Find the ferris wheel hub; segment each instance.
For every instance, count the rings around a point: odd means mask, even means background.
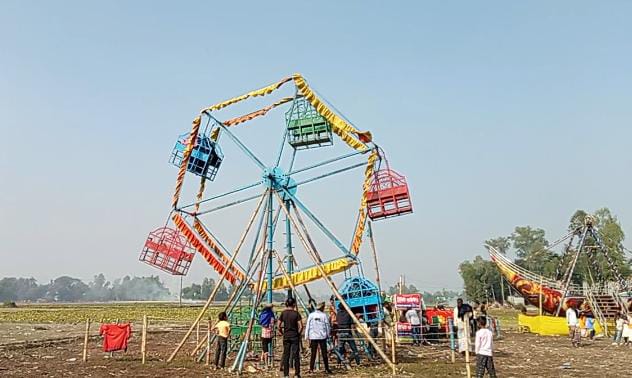
[[[271,167],[264,169],[262,176],[264,184],[268,188],[274,189],[279,192],[284,200],[288,199],[288,197],[284,190],[285,188],[290,194],[294,195],[297,190],[296,181],[289,176],[279,167]]]

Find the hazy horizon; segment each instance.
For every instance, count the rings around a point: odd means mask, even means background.
[[[551,241],[563,234],[574,211],[608,207],[618,217],[625,233],[632,234],[632,204],[629,200],[631,153],[632,54],[629,48],[631,2],[615,1],[606,3],[578,2],[399,3],[357,2],[212,4],[204,2],[45,2],[5,1],[0,4],[0,130],[6,142],[0,153],[0,276],[33,277],[43,282],[64,274],[88,281],[101,272],[110,280],[128,275],[158,275],[174,291],[180,281],[137,260],[147,232],[165,223],[177,170],[166,162],[177,136],[188,131],[199,109],[298,72],[362,130],[370,130],[386,152],[392,167],[406,176],[413,196],[414,214],[374,223],[384,287],[395,284],[400,274],[421,290],[461,289],[458,263],[485,253],[483,240],[510,234],[519,224],[543,228]],[[359,201],[362,171],[301,189],[299,194],[346,245],[349,241]],[[278,148],[283,114],[281,110],[260,122],[235,127],[235,133],[268,161]],[[260,173],[223,138],[227,156],[216,181],[207,185],[207,194],[257,180]],[[251,207],[209,219],[212,228],[231,246],[236,243]],[[198,255],[183,285],[217,276]],[[362,251],[366,276],[374,276],[367,247]],[[321,153],[300,154],[300,167]],[[336,138],[334,151],[350,151]],[[196,180],[188,177],[188,199]]]

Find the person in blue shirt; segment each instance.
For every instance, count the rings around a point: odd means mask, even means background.
[[[593,340],[595,335],[595,320],[593,316],[589,315],[586,319],[586,331],[587,335],[590,340]]]

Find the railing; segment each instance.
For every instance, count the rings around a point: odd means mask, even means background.
[[[600,323],[602,327],[604,332],[604,336],[609,337],[608,327],[608,323],[595,298],[593,290],[590,286],[584,284],[586,299],[593,313]]]

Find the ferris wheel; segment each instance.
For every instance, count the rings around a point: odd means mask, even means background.
[[[309,87],[301,75],[297,74],[275,83],[202,109],[192,123],[191,131],[178,137],[169,161],[179,169],[167,224],[149,233],[141,252],[139,260],[174,275],[186,276],[196,252],[221,276],[195,321],[167,361],[172,361],[212,302],[224,279],[232,285],[231,293],[223,311],[232,314],[240,298],[249,290],[253,301],[239,350],[232,369],[241,371],[252,334],[256,308],[263,298],[272,303],[274,291],[287,290],[288,297],[295,297],[303,308],[308,309],[295,288],[302,286],[311,301],[307,284],[324,277],[341,305],[352,315],[350,304],[365,312],[370,311],[375,321],[380,314],[381,298],[379,291],[360,278],[352,277],[342,285],[344,292],[337,289],[330,276],[361,265],[358,256],[368,222],[408,214],[413,210],[406,178],[391,169],[382,149],[375,143],[370,132],[359,130],[328,102]],[[346,245],[310,208],[309,201],[300,195],[301,186],[364,167],[364,180],[357,185],[362,191],[350,245]],[[272,162],[266,163],[231,130],[239,125],[274,113],[274,109],[281,106],[287,107],[283,117],[285,124],[278,153]],[[249,184],[207,195],[205,189],[220,177],[225,158],[220,143],[221,135],[236,147],[259,172]],[[250,202],[256,205],[233,249],[229,250],[224,242],[210,226],[217,211],[231,208]],[[251,98],[269,96],[288,83],[294,83],[294,94],[279,99],[269,105],[244,115],[220,121],[220,110]],[[305,150],[332,146],[336,135],[351,151],[302,166],[296,167],[297,156]],[[197,194],[186,203],[181,199],[186,173],[199,178]],[[299,267],[294,244],[300,245],[309,259]],[[274,249],[274,242],[285,234],[285,256]],[[333,249],[338,252],[334,258],[323,259],[322,249]],[[315,229],[329,245],[318,245],[312,236]],[[367,332],[366,337],[388,363],[388,359]],[[231,198],[227,204],[217,202]],[[244,248],[249,236],[249,248]],[[193,353],[201,347],[199,343]]]
[[[286,290],[292,296],[292,290],[322,277],[346,271],[359,263],[358,255],[368,219],[379,220],[409,213],[413,210],[406,178],[391,169],[382,150],[374,141],[370,132],[357,129],[328,103],[313,91],[299,73],[278,82],[203,109],[193,121],[191,131],[178,137],[169,161],[179,169],[167,224],[149,233],[139,259],[172,275],[186,275],[197,251],[224,280],[236,286],[259,287],[271,303],[273,291]],[[310,209],[309,200],[300,196],[301,186],[364,167],[364,181],[357,185],[363,189],[351,244],[347,245]],[[272,116],[272,109],[287,106],[283,119],[286,126],[277,156],[272,162],[265,162],[231,130],[239,125],[259,117]],[[220,135],[223,143],[233,143],[260,172],[249,184],[218,193],[206,194],[215,179],[220,180],[224,155],[220,146]],[[234,248],[229,250],[223,240],[207,225],[217,211],[249,203],[257,203]],[[294,83],[294,93],[253,112],[223,121],[219,120],[220,110],[250,98],[270,95],[288,83]],[[350,152],[299,167],[295,163],[303,150],[332,146],[336,135],[349,148]],[[321,233],[338,252],[338,256],[323,260],[312,236],[314,229]],[[186,173],[200,178],[197,195],[186,203],[181,199]],[[311,259],[298,268],[295,244],[301,244]],[[285,234],[285,257],[273,248],[277,234]],[[253,241],[249,252],[241,254],[248,234]],[[227,198],[232,200],[228,203],[217,204]]]

